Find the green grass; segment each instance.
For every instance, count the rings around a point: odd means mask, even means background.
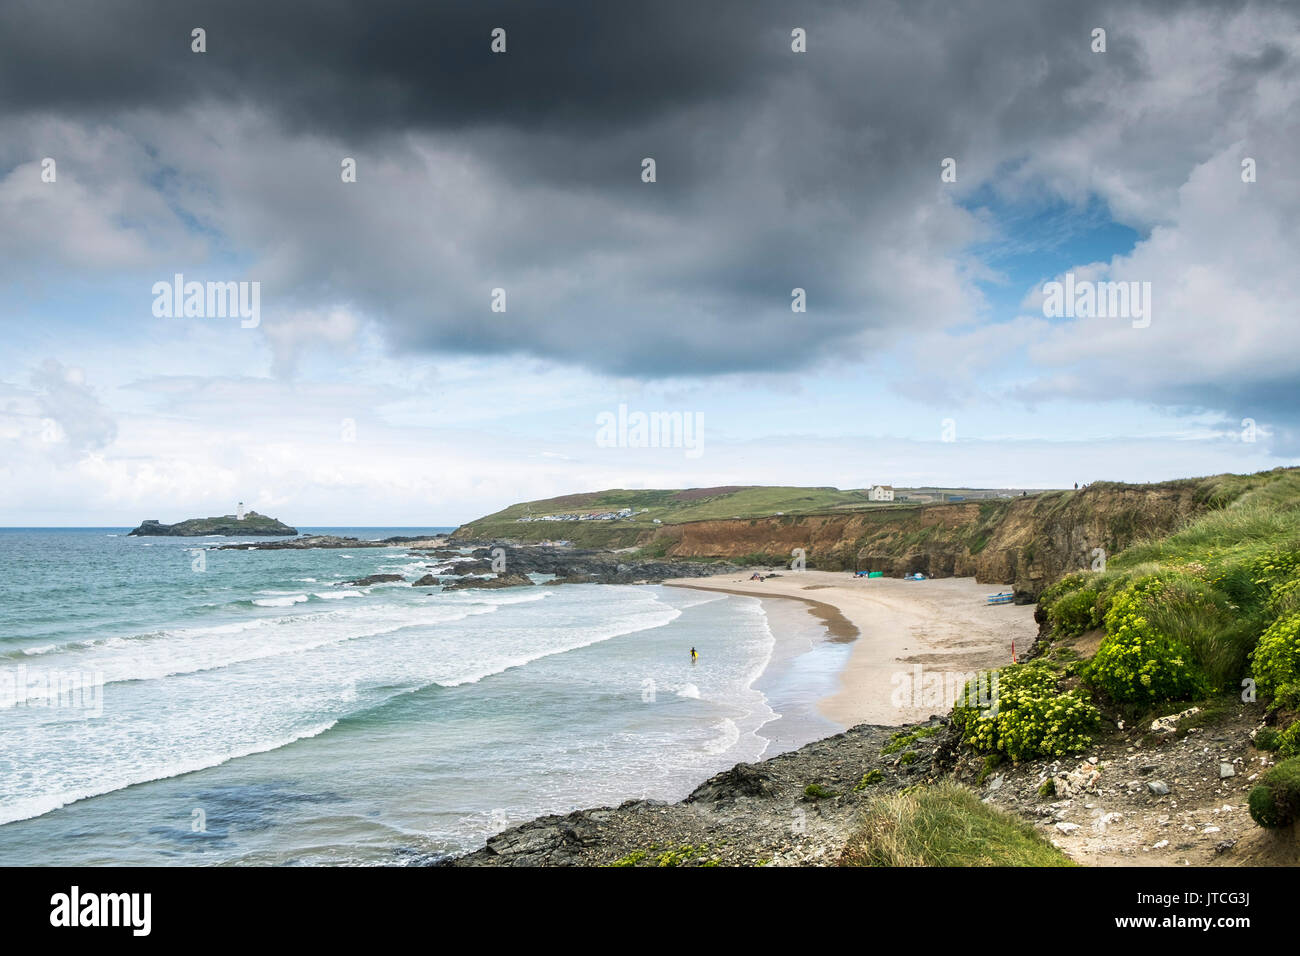
[[[1290,469],[1263,473],[1253,476],[1217,476],[1203,480],[1212,490],[1208,496],[1218,502],[1233,489],[1240,492],[1231,502],[1202,516],[1174,534],[1138,542],[1111,560],[1110,567],[1127,570],[1143,563],[1177,564],[1210,559],[1218,565],[1229,566],[1255,556],[1271,546],[1285,542],[1300,543],[1300,470]]]
[[[1214,688],[1225,689],[1235,684],[1245,671],[1249,654],[1264,629],[1259,613],[1246,613],[1225,594],[1208,582],[1192,576],[1174,576],[1148,612],[1148,619],[1159,632],[1178,636],[1186,645]]]
[[[879,503],[868,501],[867,490],[842,490],[830,487],[748,486],[725,486],[700,489],[614,489],[518,503],[463,525],[458,531],[459,538],[479,540],[506,538],[521,540],[566,539],[588,547],[629,547],[646,543],[661,526],[706,520],[771,518],[781,513],[786,524],[796,522],[801,515],[835,513],[847,511],[893,512],[911,507],[905,503]],[[524,516],[595,511],[616,511],[631,507],[635,513],[631,519],[607,522],[518,522]]]
[[[841,866],[942,866],[965,867],[1006,866],[1054,867],[1074,866],[1073,862],[1034,831],[1030,824],[981,802],[974,792],[952,782],[872,799],[865,811],[861,826],[849,842],[841,860]]]
[[[767,517],[782,512],[791,515],[824,512],[844,506],[870,506],[865,489],[844,491],[831,487],[817,488],[774,486],[726,486],[721,488],[676,490],[668,489],[633,490],[615,489],[515,504],[478,521],[512,521],[527,514],[538,516],[550,513],[635,509],[635,522],[650,523],[655,517],[666,523],[717,519]]]

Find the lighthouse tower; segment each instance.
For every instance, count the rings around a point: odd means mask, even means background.
[[[245,509],[244,504],[241,500],[238,504],[236,515],[237,520],[243,520],[245,516]]]

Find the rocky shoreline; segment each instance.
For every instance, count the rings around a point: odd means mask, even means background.
[[[655,583],[674,578],[701,577],[740,570],[739,566],[729,562],[647,559],[625,551],[561,548],[538,546],[512,546],[492,545],[473,549],[470,556],[479,559],[499,558],[510,572],[520,574],[536,573],[557,575],[555,583],[594,583],[617,584]]]
[[[970,752],[946,715],[895,727],[866,723],[754,764],[741,763],[708,779],[679,802],[640,800],[541,817],[511,827],[489,838],[481,849],[432,862],[445,866],[666,866],[838,865],[876,799],[918,786],[957,783],[972,790],[985,804],[1020,818],[1075,862],[1085,865],[1149,865],[1182,866],[1300,865],[1300,835],[1292,831],[1272,832],[1255,825],[1248,808],[1248,793],[1276,758],[1255,746],[1255,735],[1268,719],[1262,703],[1223,700],[1210,708],[1177,708],[1140,721],[1106,718],[1085,750],[1070,757],[1011,762]],[[1032,659],[1046,647],[1041,635],[1026,657]]]
[[[674,578],[692,578],[739,571],[738,564],[692,560],[669,561],[641,557],[625,551],[487,543],[468,543],[460,547],[448,547],[444,538],[391,537],[374,541],[328,535],[309,535],[289,540],[246,542],[218,545],[213,550],[284,550],[378,548],[408,547],[411,557],[431,559],[426,573],[412,582],[412,586],[427,587],[441,584],[445,589],[496,588],[534,585],[528,574],[555,575],[548,585],[580,583],[627,584],[657,583]],[[363,583],[380,583],[402,580],[401,575],[384,575]],[[458,579],[448,584],[442,579]]]
[[[535,583],[528,575],[555,575],[546,585],[584,584],[650,584],[678,578],[696,578],[737,571],[738,567],[728,562],[674,561],[640,558],[626,552],[589,549],[572,549],[541,546],[513,546],[493,545],[474,547],[464,551],[448,548],[426,552],[426,556],[443,559],[447,565],[430,565],[431,573],[416,583],[433,584],[432,578],[456,577],[457,581],[442,584],[445,590],[528,586]]]
[[[1086,865],[1240,866],[1300,864],[1300,840],[1294,832],[1269,832],[1255,825],[1246,806],[1247,794],[1272,757],[1254,748],[1252,734],[1264,716],[1260,704],[1246,704],[1208,720],[1198,713],[1174,714],[1145,726],[1111,729],[1077,757],[998,765],[963,750],[946,716],[903,726],[862,725],[755,764],[741,763],[712,777],[676,804],[644,799],[538,818],[503,830],[472,853],[432,861],[441,866],[670,866],[838,865],[873,799],[908,788],[951,780],[971,788],[985,803],[1024,819],[1074,861]]]
[[[709,779],[678,803],[634,799],[618,806],[580,810],[569,814],[545,816],[508,829],[488,839],[482,849],[437,863],[450,866],[757,865],[834,865],[855,830],[859,810],[870,797],[925,781],[933,775],[934,761],[930,755],[904,761],[900,754],[883,755],[901,728],[864,725],[755,764],[742,763]],[[941,728],[938,718],[916,728]]]

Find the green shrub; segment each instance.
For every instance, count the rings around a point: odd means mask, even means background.
[[[1046,610],[1050,611],[1050,607],[1063,597],[1082,588],[1088,576],[1086,572],[1076,572],[1066,575],[1056,582],[1045,588],[1039,596],[1039,603]]]
[[[1093,742],[1089,732],[1101,722],[1097,709],[1081,691],[1060,692],[1056,675],[1045,665],[1032,663],[1005,667],[995,673],[993,706],[982,706],[975,702],[981,697],[977,688],[967,685],[965,700],[973,703],[954,708],[952,719],[964,743],[979,752],[1000,752],[1014,761],[1040,756],[1061,757],[1086,749]]]
[[[1104,623],[1105,619],[1111,608],[1114,598],[1134,581],[1140,574],[1134,571],[1127,572],[1121,571],[1108,571],[1095,576],[1094,589],[1098,591],[1098,597],[1096,603],[1096,612],[1097,620]],[[1142,574],[1152,572],[1143,566]]]
[[[1258,689],[1267,697],[1275,701],[1295,697],[1300,686],[1300,610],[1279,618],[1267,628],[1259,640],[1252,656],[1252,671]]]
[[[1284,589],[1300,567],[1300,551],[1292,544],[1273,546],[1261,552],[1258,548],[1217,559],[1217,569],[1212,578],[1214,585],[1236,605],[1248,611],[1264,607],[1272,602],[1277,591]]]
[[[1254,745],[1258,750],[1271,752],[1277,750],[1280,735],[1275,729],[1265,727],[1257,731],[1254,738]]]
[[[814,799],[828,799],[840,796],[837,792],[827,788],[820,784],[815,783],[806,786],[804,790],[805,796]]]
[[[1115,596],[1105,619],[1107,634],[1093,660],[1085,670],[1085,677],[1091,685],[1103,691],[1116,701],[1145,704],[1186,699],[1206,693],[1210,682],[1195,664],[1191,650],[1187,645],[1158,631],[1148,619],[1148,597],[1158,598],[1165,587],[1159,579],[1149,578],[1129,586]]]
[[[1276,618],[1286,616],[1294,612],[1300,612],[1300,576],[1291,579],[1274,588],[1269,597],[1267,609],[1271,617]]]
[[[1300,720],[1296,720],[1276,737],[1276,750],[1280,757],[1288,758],[1300,756]]]
[[[875,768],[864,774],[859,782],[854,788],[854,792],[860,792],[884,779],[884,772],[878,768]]]
[[[679,867],[688,865],[713,866],[719,865],[719,860],[716,856],[712,857],[707,856],[710,848],[706,845],[694,845],[686,844],[674,849],[671,849],[659,854],[654,864],[659,867]]]
[[[1097,614],[1096,602],[1099,596],[1098,592],[1090,588],[1083,588],[1062,596],[1051,605],[1047,612],[1048,619],[1056,633],[1067,636],[1077,636],[1099,626],[1101,622]]]
[[[1300,550],[1289,546],[1280,546],[1273,548],[1251,561],[1248,566],[1253,575],[1253,583],[1271,592],[1283,585],[1300,570]]]
[[[882,750],[882,755],[890,755],[900,751],[913,743],[937,734],[941,728],[937,726],[928,726],[920,728],[914,732],[901,731],[893,734],[890,741]]]
[[[1289,826],[1300,817],[1300,757],[1293,757],[1276,765],[1266,772],[1249,796],[1249,807],[1251,816],[1259,826],[1273,829]]]
[[[633,867],[644,861],[648,854],[648,851],[644,849],[638,849],[608,864],[609,867]]]

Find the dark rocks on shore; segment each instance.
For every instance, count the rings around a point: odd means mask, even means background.
[[[440,863],[455,866],[571,866],[628,865],[659,866],[702,865],[835,864],[846,842],[860,826],[862,810],[876,794],[894,792],[932,777],[928,741],[919,742],[917,759],[908,766],[894,766],[896,757],[882,752],[901,728],[864,725],[755,764],[742,763],[709,779],[680,803],[633,799],[615,807],[601,807],[542,817],[511,827],[487,840],[480,850]]]
[[[495,545],[487,548],[476,548],[471,554],[485,558],[503,557],[506,568],[511,572],[547,574],[555,575],[558,583],[604,583],[621,584],[654,583],[677,577],[700,577],[740,570],[738,566],[727,562],[668,561],[642,558],[628,552],[534,546]],[[468,562],[459,564],[453,573],[475,573],[465,570]],[[487,565],[484,570],[490,569],[490,562],[484,561],[480,565]]]
[[[534,865],[543,861],[551,865],[580,865],[586,852],[597,846],[601,839],[600,825],[609,818],[610,811],[598,809],[571,813],[565,816],[550,815],[488,838],[486,850],[481,851],[490,860],[511,865]]]
[[[217,550],[280,550],[383,548],[392,547],[414,541],[424,543],[432,539],[414,539],[406,537],[368,540],[330,535],[308,535],[284,541],[264,541],[221,545]]]
[[[444,590],[455,590],[475,588],[488,589],[493,589],[522,586],[531,586],[535,583],[527,575],[520,573],[499,574],[496,578],[466,578],[444,585]]]
[[[363,542],[353,538],[344,538],[328,535],[308,536],[284,541],[264,541],[221,545],[217,550],[293,550],[317,548],[354,548],[383,546],[376,542]]]
[[[421,556],[440,559],[444,561],[462,557],[462,553],[459,549],[443,547],[434,548],[422,550],[418,552]]]
[[[1153,741],[1145,720],[1131,726],[1103,725],[1088,748],[1065,758],[1041,757],[1001,765],[993,776],[987,756],[961,745],[961,731],[944,716],[900,727],[863,725],[754,764],[742,763],[712,777],[678,804],[641,800],[543,817],[508,828],[471,853],[433,862],[455,866],[592,866],[837,865],[879,797],[942,781],[969,786],[988,806],[1017,815],[1079,862],[1113,865],[1116,854],[1147,865],[1206,865],[1232,850],[1238,864],[1297,865],[1293,840],[1249,844],[1260,831],[1244,811],[1252,785],[1241,772],[1259,756],[1251,737],[1264,718],[1263,704],[1254,703],[1228,709],[1215,724],[1192,728],[1181,740],[1170,734]],[[1083,837],[1104,827],[1106,841]]]
[[[347,583],[352,586],[368,586],[380,583],[405,580],[401,574],[383,573],[379,574],[373,574]]]
[[[703,802],[714,803],[734,800],[741,796],[765,798],[771,797],[776,791],[771,774],[765,771],[762,766],[746,763],[739,763],[729,770],[721,772],[708,780],[685,798],[685,803]]]
[[[448,576],[458,576],[496,573],[491,562],[484,560],[459,561],[451,565],[445,573]]]
[[[421,587],[434,586],[440,584],[438,576],[430,573],[423,576],[414,582],[413,581],[411,587]]]

